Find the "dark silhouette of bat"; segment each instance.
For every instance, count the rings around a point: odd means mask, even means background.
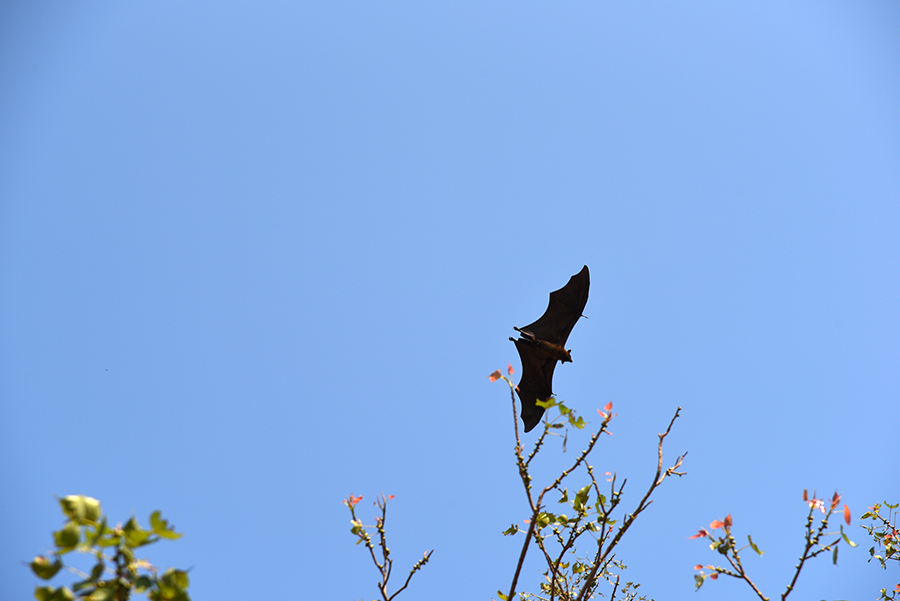
[[[552,396],[552,377],[557,362],[572,362],[571,354],[564,346],[573,327],[582,314],[588,298],[590,280],[588,267],[584,266],[580,272],[572,277],[564,287],[550,294],[549,306],[543,315],[535,322],[522,328],[514,327],[520,334],[519,339],[509,338],[514,342],[519,353],[522,365],[522,377],[516,389],[522,405],[521,415],[526,433],[532,430],[539,422],[545,409],[536,405],[537,400],[545,401]]]

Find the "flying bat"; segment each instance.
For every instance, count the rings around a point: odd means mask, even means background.
[[[564,346],[573,326],[581,316],[587,301],[590,282],[588,266],[584,266],[579,273],[571,277],[564,287],[551,293],[548,308],[536,322],[522,328],[513,327],[520,335],[519,339],[509,338],[514,342],[519,353],[522,365],[522,377],[516,390],[522,406],[521,415],[526,433],[532,430],[539,422],[545,409],[536,405],[537,400],[545,401],[552,396],[552,377],[557,362],[572,362],[571,354]]]

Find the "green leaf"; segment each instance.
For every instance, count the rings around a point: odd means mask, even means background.
[[[103,574],[105,566],[104,562],[100,558],[97,562],[93,568],[90,575],[90,580],[95,581],[99,580]]]
[[[34,597],[40,601],[74,601],[75,597],[71,590],[64,586],[58,589],[53,587],[36,587]]]
[[[154,533],[164,538],[174,540],[180,538],[182,534],[175,532],[174,526],[170,527],[167,520],[161,519],[161,511],[154,511],[150,517],[151,526]]]
[[[115,589],[111,588],[99,588],[93,591],[92,594],[87,597],[87,601],[109,601],[115,598],[116,593]]]
[[[62,567],[62,561],[57,556],[53,563],[50,563],[47,557],[43,556],[36,556],[29,566],[38,577],[45,580],[48,580],[57,574]]]
[[[136,519],[133,516],[125,525],[123,528],[123,532],[128,546],[134,548],[154,542],[156,539],[150,540],[151,532],[143,529],[139,525]]]
[[[178,570],[170,567],[164,574],[161,580],[166,586],[181,590],[188,588],[189,584],[189,580],[187,572],[183,570]]]
[[[764,551],[761,551],[753,541],[750,535],[748,535],[748,538],[749,544],[753,551],[755,551],[758,555],[762,556],[764,553]]]
[[[577,510],[581,510],[586,504],[589,497],[590,491],[590,485],[584,485],[576,494],[575,499],[573,503],[573,508]]]
[[[506,530],[501,533],[505,536],[513,535],[520,531],[519,530],[518,526],[516,524],[512,524],[509,529]]]
[[[91,546],[94,546],[104,548],[113,546],[117,546],[121,543],[122,537],[118,535],[111,535],[107,537],[102,537],[98,539],[93,540]]]
[[[101,512],[101,507],[100,502],[96,499],[82,495],[70,495],[60,499],[60,502],[63,512],[71,519],[82,525],[88,523],[96,523],[99,519]]]
[[[835,565],[837,564],[838,552],[838,547],[836,544],[833,550],[833,555],[832,560],[833,558],[833,564]]]
[[[852,541],[848,538],[846,534],[843,530],[843,526],[841,524],[840,528],[840,532],[843,539],[846,543],[852,547],[856,547],[858,545]]]
[[[88,546],[93,547],[97,545],[103,536],[109,532],[106,516],[104,516],[99,524],[93,527],[85,533],[86,543]]]
[[[707,575],[700,573],[702,574],[696,574],[694,575],[695,581],[695,588],[698,589],[702,586],[705,580],[706,576]]]
[[[508,597],[498,590],[497,593],[497,594],[501,601],[508,601]]]
[[[142,575],[134,580],[134,587],[136,592],[142,592],[148,589],[153,586],[153,582],[150,577],[146,575]]]
[[[56,545],[62,552],[66,552],[75,548],[80,541],[80,528],[74,521],[70,521],[59,531],[54,532],[54,536]]]

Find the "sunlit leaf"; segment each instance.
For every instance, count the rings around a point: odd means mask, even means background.
[[[840,530],[841,535],[843,539],[846,543],[852,547],[856,547],[858,545],[852,541],[848,538],[846,534],[843,530],[843,527],[841,527]]]
[[[575,498],[573,502],[573,508],[579,510],[583,508],[587,503],[589,497],[590,491],[590,485],[584,485],[576,494]]]
[[[163,538],[174,540],[181,538],[182,534],[175,531],[174,526],[169,526],[168,521],[161,518],[161,511],[154,511],[150,517],[150,521],[153,532]]]
[[[60,504],[65,514],[71,519],[75,521],[79,524],[92,523],[96,523],[99,519],[101,512],[100,502],[96,499],[82,495],[70,495],[60,499]]]
[[[764,551],[761,551],[753,541],[750,535],[748,535],[747,539],[748,537],[749,544],[753,551],[754,551],[760,556],[764,554]]]

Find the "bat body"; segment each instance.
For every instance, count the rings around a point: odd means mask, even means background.
[[[514,328],[520,335],[519,339],[510,338],[516,345],[522,364],[522,376],[517,389],[522,407],[521,415],[526,433],[532,430],[540,420],[544,409],[536,405],[537,400],[545,401],[552,396],[552,377],[557,362],[572,362],[571,354],[564,346],[573,326],[581,316],[587,301],[590,282],[588,266],[584,266],[580,272],[572,277],[564,287],[550,294],[549,306],[543,315],[535,322],[522,328]]]

